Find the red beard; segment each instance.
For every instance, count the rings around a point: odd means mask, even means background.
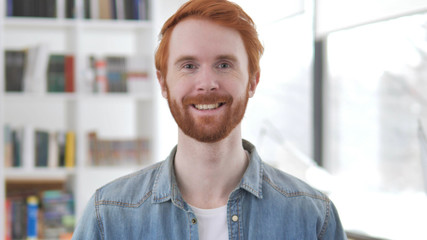
[[[244,115],[249,97],[248,88],[244,98],[234,102],[232,96],[228,94],[220,94],[214,93],[206,94],[202,94],[195,96],[185,96],[182,101],[182,107],[175,101],[169,100],[171,99],[169,90],[167,87],[168,97],[168,102],[170,110],[179,127],[186,135],[195,139],[201,142],[210,143],[217,142],[227,137],[231,132],[241,121]],[[222,103],[221,108],[226,108],[224,113],[220,113],[220,115],[199,117],[196,118],[191,115],[189,109],[193,107],[196,104],[209,104],[211,103]]]

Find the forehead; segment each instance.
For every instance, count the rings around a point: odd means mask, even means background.
[[[169,45],[169,62],[173,62],[177,58],[184,56],[191,56],[197,58],[203,58],[214,57],[222,55],[233,55],[240,61],[247,62],[247,56],[243,41],[238,31],[215,23],[213,21],[196,18],[190,18],[184,20],[176,25],[172,33]]]

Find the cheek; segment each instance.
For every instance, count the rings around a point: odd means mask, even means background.
[[[182,98],[186,95],[188,94],[189,90],[188,91],[189,87],[184,83],[180,82],[176,82],[172,83],[168,83],[167,85],[168,93],[168,97],[175,100],[176,101],[181,102]]]

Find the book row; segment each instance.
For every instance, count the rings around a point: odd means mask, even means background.
[[[50,168],[65,167],[74,167],[76,162],[75,158],[76,154],[76,134],[72,131],[51,131],[36,129],[28,126],[20,128],[13,128],[8,125],[4,127],[4,160],[5,167],[9,168],[13,167],[31,169],[35,167],[46,167]],[[144,138],[126,139],[103,139],[98,137],[96,132],[90,132],[88,135],[88,155],[87,164],[91,166],[139,166],[150,163],[151,153],[150,141]]]
[[[8,92],[33,92],[37,93],[52,92],[64,92],[71,93],[76,91],[75,64],[75,58],[73,55],[61,54],[49,54],[48,48],[44,43],[30,48],[22,50],[5,50],[5,90]],[[143,92],[149,89],[148,65],[148,60],[143,57],[111,56],[103,56],[101,57],[89,56],[85,65],[81,87],[82,91],[87,92]]]
[[[90,56],[88,67],[86,70],[86,81],[89,85],[87,88],[91,89],[91,92],[98,92],[102,93],[111,92],[132,92],[136,93],[147,92],[150,88],[150,84],[148,71],[149,67],[148,60],[143,57],[108,56],[100,57]]]
[[[47,190],[39,192],[24,192],[17,194],[11,194],[6,197],[5,208],[6,215],[5,220],[5,240],[20,239],[71,239],[75,224],[74,201],[73,195],[62,190]]]
[[[5,125],[4,130],[4,161],[5,167],[19,167],[23,168],[44,167],[75,167],[76,137],[74,131],[60,131],[52,132],[39,129],[35,129],[29,126],[18,128],[13,128],[8,125]]]
[[[146,20],[149,18],[148,13],[148,0],[83,0],[84,6],[84,10],[83,14],[85,19],[106,19],[129,20]],[[57,3],[58,0],[7,0],[7,16],[12,17],[35,17],[54,18],[59,17],[72,18],[76,18],[76,0],[65,0],[63,5]],[[60,8],[59,12],[57,8]]]
[[[7,16],[31,17],[49,17],[51,18],[56,17],[57,13],[56,12],[56,6],[57,8],[56,0],[7,0]]]
[[[89,165],[96,166],[139,166],[150,163],[150,143],[148,139],[143,139],[139,138],[135,139],[100,139],[94,131],[88,134],[89,151],[88,154],[89,159],[88,160]]]

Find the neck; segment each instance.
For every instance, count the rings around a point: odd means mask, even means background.
[[[226,205],[229,195],[239,183],[248,165],[248,160],[242,145],[242,142],[239,125],[227,138],[215,143],[205,143],[199,142],[187,136],[180,131],[179,134],[177,152],[175,158],[174,164],[178,185],[185,201],[196,207],[203,208],[214,208]]]

